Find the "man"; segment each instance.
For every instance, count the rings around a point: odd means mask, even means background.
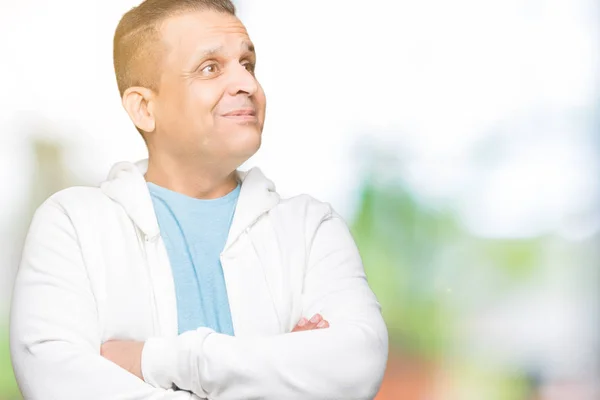
[[[25,399],[364,399],[373,399],[381,382],[387,357],[387,333],[376,298],[368,286],[358,251],[344,221],[326,204],[304,195],[286,199],[279,198],[272,183],[256,168],[243,172],[236,169],[260,147],[265,111],[265,95],[254,74],[256,56],[252,42],[229,0],[148,0],[122,17],[114,39],[115,70],[124,108],[148,145],[148,161],[116,164],[99,188],[75,187],[54,194],[37,210],[29,231],[14,291],[11,316],[11,352],[17,379]]]

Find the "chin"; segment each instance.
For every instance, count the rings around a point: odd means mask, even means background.
[[[257,126],[252,127],[248,126],[243,129],[238,128],[232,138],[233,144],[232,142],[231,150],[243,157],[248,158],[255,154],[261,146],[262,138],[262,130]]]

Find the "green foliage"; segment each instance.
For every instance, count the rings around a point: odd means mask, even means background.
[[[8,333],[8,329],[4,328],[0,328],[0,400],[11,400],[22,399],[16,383],[13,372],[10,360]]]
[[[451,211],[436,210],[426,207],[399,182],[394,185],[381,185],[368,180],[362,189],[358,212],[351,226],[353,234],[361,253],[369,281],[381,304],[390,335],[391,345],[427,358],[436,358],[448,350],[460,309],[449,301],[449,294],[452,289],[455,302],[476,302],[482,291],[487,296],[499,295],[499,291],[530,282],[535,276],[534,272],[541,265],[544,247],[544,239],[516,240],[486,239],[475,237],[465,230]],[[475,282],[480,283],[480,287],[469,286]]]
[[[537,270],[531,266],[541,265],[544,251],[544,243],[543,239],[535,239],[507,240],[497,240],[481,241],[478,247],[481,257],[494,263],[495,267],[502,270],[509,280],[518,281],[524,281],[534,277],[531,275]]]
[[[450,216],[434,212],[423,207],[406,191],[399,187],[379,187],[367,184],[362,192],[360,208],[352,227],[352,231],[362,256],[369,281],[380,301],[390,334],[391,343],[408,350],[415,351],[426,356],[434,356],[441,351],[447,335],[448,321],[448,314],[443,304],[437,301],[433,288],[433,276],[436,272],[439,247],[450,241],[455,235],[455,225]]]

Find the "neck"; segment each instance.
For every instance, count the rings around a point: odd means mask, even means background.
[[[215,168],[215,165],[203,165],[200,163],[185,162],[184,160],[176,160],[166,157],[160,157],[150,154],[148,162],[148,169],[145,175],[146,181],[193,198],[204,199],[213,199],[225,196],[237,187],[238,184],[236,171],[225,171]]]

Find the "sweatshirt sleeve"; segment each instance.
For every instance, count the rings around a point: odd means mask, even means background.
[[[303,315],[308,317],[319,311],[330,323],[330,327],[326,329],[290,333],[268,337],[239,338],[212,332],[204,328],[172,338],[153,338],[146,342],[142,363],[145,379],[166,386],[173,384],[215,400],[278,399],[357,399],[374,399],[382,381],[387,359],[388,335],[377,300],[368,285],[358,250],[344,221],[332,211],[320,224],[312,241],[303,292]]]
[[[74,227],[65,211],[50,198],[36,211],[26,239],[21,262],[15,283],[11,308],[10,325],[10,346],[14,372],[23,397],[29,400],[59,399],[64,400],[76,399],[103,400],[110,399],[133,400],[190,400],[199,398],[190,392],[159,389],[148,384],[100,355],[100,331],[95,300],[87,275]]]

